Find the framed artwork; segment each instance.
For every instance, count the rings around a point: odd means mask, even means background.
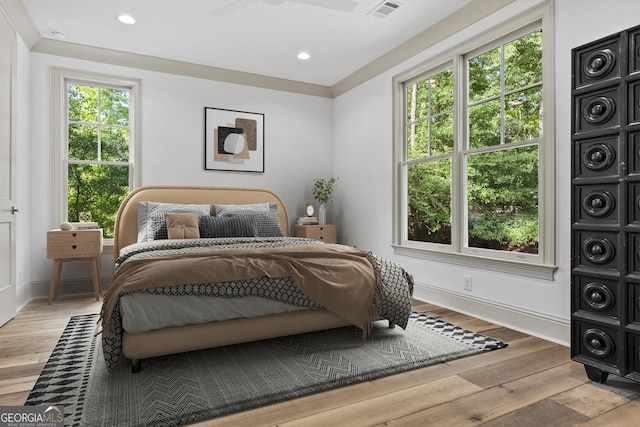
[[[264,114],[215,108],[205,107],[205,170],[241,171],[252,172],[264,172]]]

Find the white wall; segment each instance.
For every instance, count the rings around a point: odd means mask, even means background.
[[[334,104],[334,173],[341,178],[336,199],[343,240],[396,260],[413,274],[418,284],[415,296],[562,343],[569,343],[570,295],[570,125],[571,49],[594,40],[640,24],[640,3],[636,0],[556,0],[554,4],[556,67],[555,77],[556,83],[555,107],[556,111],[556,255],[558,268],[553,281],[531,279],[525,277],[395,255],[391,247],[392,239],[392,82],[393,76],[438,56],[450,48],[469,39],[498,24],[508,21],[540,1],[520,0],[504,9],[337,98]],[[473,292],[463,291],[463,275],[471,275],[473,279]]]
[[[332,99],[302,95],[116,66],[42,54],[32,53],[30,68],[31,111],[29,115],[31,134],[30,172],[31,176],[29,188],[31,207],[29,214],[30,226],[31,280],[40,295],[49,282],[52,262],[46,259],[46,230],[59,226],[53,222],[52,176],[53,172],[52,100],[51,75],[53,66],[100,72],[141,79],[142,137],[142,184],[213,185],[262,187],[273,190],[283,198],[292,220],[302,215],[306,201],[311,199],[311,188],[315,177],[331,176],[332,167]],[[265,173],[210,171],[204,171],[204,106],[265,113]],[[63,286],[65,280],[91,277],[88,263],[66,263],[63,267]],[[106,248],[101,263],[101,275],[106,279],[111,275],[113,260],[110,250]]]

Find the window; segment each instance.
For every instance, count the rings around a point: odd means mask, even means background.
[[[407,240],[451,244],[452,172],[454,153],[454,126],[453,71],[450,66],[443,70],[419,77],[417,81],[406,84],[407,127],[406,140],[406,159],[403,165],[406,169],[407,179]]]
[[[395,83],[396,132],[395,141],[396,180],[394,246],[397,253],[508,271],[551,279],[554,268],[553,155],[553,127],[550,66],[553,57],[542,48],[548,38],[539,15],[533,23],[520,23],[518,28],[488,35],[479,47],[466,46],[452,54],[396,78]]]
[[[54,70],[56,86],[56,181],[57,185],[56,210],[60,221],[95,221],[101,226],[105,238],[112,238],[116,214],[121,203],[126,196],[137,184],[136,151],[136,110],[139,83],[105,76],[57,69]]]

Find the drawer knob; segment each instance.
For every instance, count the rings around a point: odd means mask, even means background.
[[[588,215],[596,218],[606,216],[613,211],[615,204],[615,198],[607,191],[595,191],[587,194],[583,200],[583,208]]]
[[[583,343],[587,351],[592,355],[599,358],[605,358],[612,354],[615,348],[613,340],[609,336],[609,335],[602,331],[597,329],[588,329],[583,336]]]
[[[583,163],[588,169],[596,171],[605,169],[612,165],[615,157],[615,152],[611,146],[607,144],[597,144],[588,148],[584,153],[582,159]]]
[[[72,245],[72,249],[74,249],[74,251],[77,247],[77,245]]]
[[[589,101],[583,110],[583,117],[588,123],[595,124],[600,124],[605,122],[611,118],[615,111],[615,103],[613,99],[605,96],[599,96]]]
[[[610,262],[615,257],[615,250],[613,244],[606,238],[600,238],[592,237],[585,240],[582,246],[582,250],[585,257],[590,263],[601,265]]]
[[[600,283],[589,283],[583,288],[582,295],[584,302],[592,309],[598,311],[602,311],[607,309],[614,305],[615,299],[613,294],[608,287]]]
[[[613,53],[610,49],[601,49],[591,54],[586,58],[583,70],[586,76],[593,79],[596,79],[601,77],[608,73],[613,67],[615,63],[615,57]]]

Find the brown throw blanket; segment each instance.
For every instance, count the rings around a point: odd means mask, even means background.
[[[347,246],[326,244],[294,247],[241,249],[207,254],[189,254],[131,260],[125,263],[117,270],[105,295],[101,316],[104,333],[110,334],[112,313],[121,294],[152,288],[193,283],[223,282],[264,277],[291,277],[300,290],[327,309],[363,329],[363,337],[368,334],[377,315],[377,308],[383,294],[383,284],[371,253]]]

